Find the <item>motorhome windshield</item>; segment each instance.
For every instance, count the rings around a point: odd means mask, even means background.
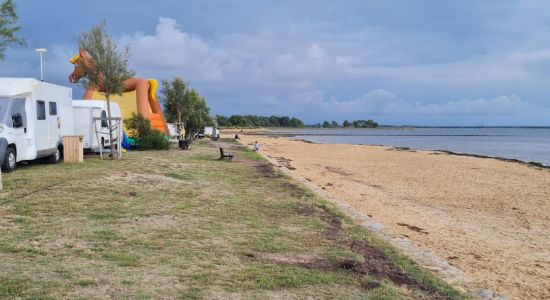
[[[12,117],[17,114],[21,115],[23,123],[26,124],[25,99],[23,98],[0,98],[0,123],[4,124],[8,126],[13,126],[13,121]]]

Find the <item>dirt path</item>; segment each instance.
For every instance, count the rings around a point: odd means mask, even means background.
[[[241,136],[245,144],[258,140],[262,146],[262,152],[270,156],[283,168],[291,170],[366,213],[375,220],[387,226],[390,232],[408,237],[416,244],[443,258],[476,280],[475,286],[496,291],[514,299],[549,299],[550,293],[550,171],[519,164],[486,159],[448,155],[434,152],[418,152],[359,145],[322,145],[258,136]]]

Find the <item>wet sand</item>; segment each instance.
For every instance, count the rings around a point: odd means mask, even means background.
[[[417,245],[445,259],[476,281],[466,289],[479,288],[490,289],[513,299],[550,299],[550,170],[522,164],[491,159],[452,155],[430,151],[409,151],[377,146],[333,144],[316,144],[279,138],[241,134],[242,143],[251,145],[257,140],[261,145],[261,152],[267,155],[282,168],[286,168],[314,183],[385,225],[390,232],[407,237]]]

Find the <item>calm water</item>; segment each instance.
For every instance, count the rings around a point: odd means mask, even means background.
[[[315,129],[293,130],[275,130],[279,134],[292,135],[292,139],[303,139],[318,143],[334,143],[363,144],[405,147],[416,149],[435,150],[447,150],[459,153],[474,154],[515,159],[527,162],[534,161],[550,166],[550,128],[418,128],[416,129],[379,129],[375,130],[363,129]]]

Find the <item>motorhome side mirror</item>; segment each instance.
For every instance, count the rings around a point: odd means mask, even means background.
[[[22,118],[21,114],[17,113],[17,114],[12,115],[12,119],[13,125],[14,128],[18,128],[23,126]]]

